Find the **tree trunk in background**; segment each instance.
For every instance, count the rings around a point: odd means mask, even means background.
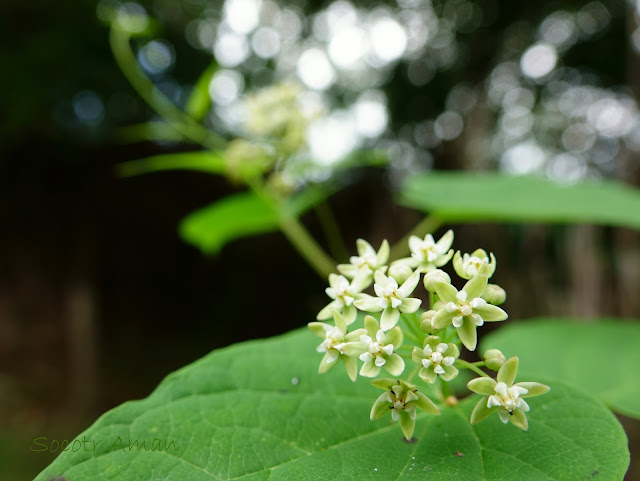
[[[568,263],[570,278],[570,307],[570,315],[583,319],[593,319],[602,314],[603,310],[603,283],[604,273],[599,251],[601,228],[590,225],[578,225],[570,227],[566,241],[567,247],[565,253]]]
[[[91,250],[92,242],[91,237],[79,232],[79,237],[74,243],[76,248],[71,263],[71,270],[64,293],[63,316],[68,349],[68,408],[81,417],[88,415],[96,405],[98,397],[97,341],[98,337],[97,328],[97,320],[96,291],[91,274],[95,260]]]
[[[637,232],[626,229],[616,229],[614,233],[614,250],[617,254],[616,260],[617,280],[617,303],[619,307],[619,315],[626,317],[637,316],[640,309],[640,251],[640,236]],[[631,43],[631,35],[639,26],[636,20],[635,7],[630,5],[627,17],[627,70],[627,84],[631,87],[637,104],[640,99],[640,57],[633,49]],[[624,149],[618,163],[617,176],[619,180],[636,187],[640,186],[640,156],[629,149]]]

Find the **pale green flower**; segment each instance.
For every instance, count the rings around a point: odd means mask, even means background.
[[[362,335],[366,334],[366,330],[361,328],[352,332],[348,332],[346,323],[342,315],[334,310],[332,313],[336,326],[321,322],[314,322],[308,323],[308,327],[317,335],[324,340],[315,350],[325,354],[320,363],[319,372],[321,374],[329,370],[336,364],[340,358],[343,362],[348,374],[352,381],[355,381],[357,376],[357,366],[356,359],[343,353],[342,348],[345,344],[359,339]]]
[[[451,284],[440,282],[436,283],[436,291],[441,301],[445,303],[444,307],[439,309],[432,323],[434,328],[441,329],[451,324],[456,328],[459,337],[467,349],[475,350],[477,339],[476,327],[482,326],[485,321],[502,321],[508,317],[507,313],[500,308],[487,303],[481,296],[487,285],[487,276],[477,276],[467,282],[460,292]]]
[[[459,370],[452,365],[459,356],[459,349],[454,343],[444,343],[439,336],[429,336],[424,341],[424,348],[413,347],[412,360],[417,364],[422,366],[418,374],[425,382],[434,383],[438,376],[445,381],[450,381],[457,376]]]
[[[365,276],[356,276],[351,282],[342,275],[330,274],[329,279],[330,287],[326,288],[325,291],[332,301],[319,312],[317,316],[317,320],[325,320],[331,318],[333,309],[339,311],[344,317],[346,324],[349,325],[354,322],[357,316],[357,310],[354,304],[355,301],[362,296],[361,291],[370,285],[370,280]]]
[[[458,250],[454,255],[452,263],[456,272],[461,278],[470,279],[478,275],[485,275],[489,278],[492,276],[496,268],[496,259],[492,253],[488,255],[483,249],[477,249],[471,254],[465,253],[463,256]]]
[[[436,415],[440,414],[438,407],[425,395],[417,390],[416,386],[405,381],[392,379],[376,379],[371,381],[371,384],[386,391],[376,399],[370,413],[370,419],[373,421],[379,419],[390,411],[393,421],[400,421],[400,425],[404,435],[407,440],[411,440],[415,428],[416,408],[419,408],[424,411]]]
[[[377,297],[364,294],[354,303],[358,309],[367,312],[378,312],[382,311],[381,324],[382,330],[387,331],[395,326],[399,319],[401,313],[412,313],[417,311],[421,303],[420,299],[409,297],[415,289],[419,281],[420,272],[415,271],[400,287],[394,277],[388,277],[380,271],[375,271],[374,276],[375,281],[374,290]]]
[[[306,144],[306,132],[309,121],[304,114],[299,100],[301,92],[299,87],[292,83],[281,83],[264,89],[248,97],[246,104],[248,115],[246,125],[248,131],[251,135],[275,141],[278,147],[287,154],[293,153],[303,148]]]
[[[356,241],[358,256],[350,256],[350,264],[341,264],[337,266],[338,271],[347,278],[354,278],[360,273],[371,275],[377,270],[381,270],[384,272],[389,255],[390,249],[388,241],[384,240],[377,252],[368,242],[362,239]]]
[[[411,267],[418,269],[422,273],[430,271],[445,265],[453,256],[453,252],[450,248],[453,242],[454,234],[452,230],[449,230],[436,242],[431,234],[427,234],[424,239],[414,236],[409,237],[409,245],[411,252]]]
[[[531,409],[523,398],[538,396],[544,394],[550,390],[548,386],[535,382],[521,382],[514,384],[518,366],[518,357],[512,357],[501,366],[497,375],[497,380],[487,377],[482,377],[471,380],[466,386],[473,392],[484,395],[477,403],[471,415],[470,424],[479,423],[491,414],[496,411],[504,424],[510,422],[522,430],[528,430],[528,422],[525,413]]]
[[[360,371],[360,375],[367,377],[374,377],[378,375],[383,367],[391,376],[399,376],[404,371],[405,365],[404,360],[394,351],[402,345],[403,341],[403,333],[400,327],[396,327],[386,332],[380,329],[380,326],[376,319],[371,316],[366,316],[364,322],[366,332],[360,335],[358,342],[349,342],[344,344],[341,348],[342,352],[350,356],[358,356],[364,363]]]

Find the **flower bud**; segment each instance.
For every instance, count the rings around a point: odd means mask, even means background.
[[[403,284],[413,273],[413,269],[405,263],[400,262],[396,262],[390,266],[388,271],[388,275],[394,278],[399,285]]]
[[[497,349],[489,349],[484,354],[484,362],[488,368],[494,371],[498,371],[503,364],[505,363],[506,359],[502,352]]]
[[[437,311],[433,310],[429,310],[424,312],[420,315],[420,329],[427,333],[431,333],[435,330],[432,326],[432,321],[437,312]]]
[[[430,292],[436,292],[435,285],[438,282],[450,283],[451,281],[450,276],[445,272],[439,269],[435,269],[426,273],[423,280],[425,288]]]
[[[499,286],[495,284],[488,284],[483,293],[481,297],[489,303],[495,305],[499,305],[505,302],[506,298],[506,291]]]

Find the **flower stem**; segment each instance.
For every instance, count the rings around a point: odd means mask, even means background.
[[[281,208],[279,201],[275,198],[263,187],[261,178],[256,177],[246,179],[247,184],[254,193],[258,196],[278,214],[278,223],[281,230],[296,250],[321,277],[325,279],[335,271],[335,261],[328,256],[297,218],[286,210]]]
[[[408,233],[398,241],[391,247],[389,261],[396,260],[407,255],[410,251],[408,245],[409,237],[414,236],[423,237],[434,232],[442,225],[442,221],[433,215],[426,217],[420,222]]]
[[[462,369],[469,369],[471,370],[477,374],[484,377],[491,377],[476,366],[477,363],[470,363],[466,361],[459,359],[457,359],[454,364],[455,367]]]
[[[408,328],[410,332],[411,336],[407,336],[412,340],[421,348],[424,339],[424,335],[419,328],[405,313],[401,313],[401,317]]]
[[[440,387],[443,401],[444,400],[451,395],[451,390],[449,384],[445,381],[440,378],[439,377]]]
[[[116,62],[125,76],[136,91],[157,113],[183,136],[209,149],[216,150],[224,148],[227,141],[221,136],[203,126],[177,107],[171,100],[164,95],[142,71],[131,48],[129,33],[114,23],[110,31],[110,46]]]
[[[406,380],[407,382],[411,382],[411,381],[415,376],[418,372],[421,367],[421,365],[416,365],[409,375],[409,376]]]
[[[329,245],[329,249],[334,258],[347,261],[349,255],[347,250],[336,219],[327,201],[323,201],[315,207],[315,211],[326,238]]]

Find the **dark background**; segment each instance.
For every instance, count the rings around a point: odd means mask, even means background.
[[[53,454],[28,452],[34,437],[70,439],[100,414],[126,400],[144,397],[169,373],[217,348],[248,339],[275,335],[305,325],[326,302],[325,281],[317,277],[279,232],[241,240],[224,247],[222,254],[208,258],[179,238],[176,226],[190,212],[238,189],[221,178],[199,173],[161,173],[125,179],[116,176],[116,164],[154,154],[192,149],[187,145],[145,142],[126,144],[118,141],[117,128],[151,118],[151,112],[135,95],[114,62],[108,45],[108,28],[97,20],[95,2],[6,1],[0,3],[0,298],[0,469],[3,479],[31,479],[54,458]],[[500,263],[496,279],[510,295],[506,307],[512,320],[539,315],[610,316],[639,317],[637,235],[621,229],[555,226],[457,226],[454,247],[468,252],[480,245],[495,253]],[[533,26],[553,10],[580,8],[584,2],[479,2],[488,13],[487,25],[459,39],[467,52],[454,67],[437,75],[426,87],[409,85],[400,64],[385,89],[391,109],[392,131],[441,111],[449,87],[462,79],[474,83],[486,78],[491,68],[490,57],[501,48],[508,28]],[[353,173],[349,185],[330,200],[352,252],[357,237],[367,238],[376,248],[384,237],[395,242],[420,220],[420,214],[393,205],[391,176],[386,169],[362,169]],[[637,60],[628,47],[630,15],[623,2],[605,2],[613,17],[604,34],[570,52],[564,61],[598,72],[603,86],[625,85],[626,91],[637,91]],[[180,81],[191,84],[212,58],[187,46],[182,33],[189,15],[178,14],[170,1],[144,4],[165,25],[164,36],[172,40],[179,60],[172,74]],[[74,117],[71,105],[75,96],[90,89],[105,99],[105,115],[98,123],[86,124]],[[466,168],[462,142],[445,143],[432,150],[434,167],[442,169]],[[302,219],[316,237],[323,239],[316,216],[308,214]],[[638,422],[623,419],[635,450],[638,442]],[[621,180],[638,183],[637,158],[633,163]],[[320,1],[299,5],[308,14],[324,6]],[[291,303],[283,310],[283,290]]]

